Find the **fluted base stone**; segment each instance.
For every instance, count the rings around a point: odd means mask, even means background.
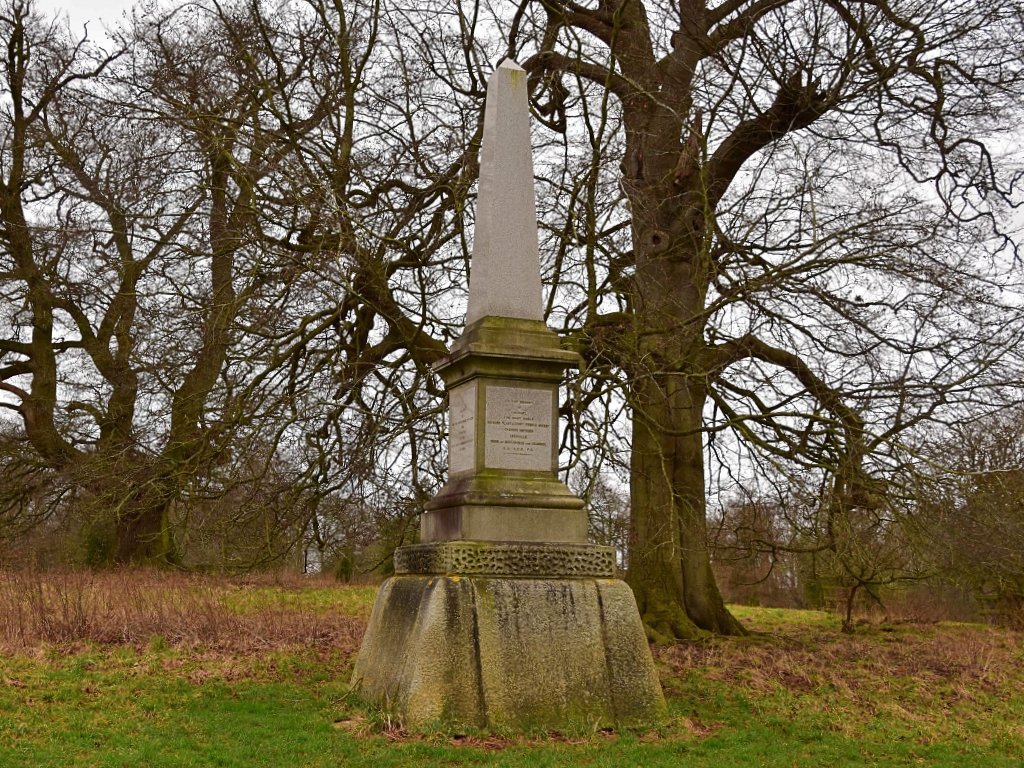
[[[578,727],[631,727],[655,724],[665,719],[665,702],[632,592],[623,581],[609,578],[526,578],[509,576],[408,574],[391,577],[380,588],[353,675],[353,688],[365,699],[383,704],[411,730],[455,729],[476,730],[557,730]]]

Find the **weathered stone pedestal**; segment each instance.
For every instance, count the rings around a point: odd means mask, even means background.
[[[614,562],[611,548],[583,545],[451,542],[401,548],[396,556],[396,575],[381,587],[354,674],[354,683],[363,696],[387,705],[414,731],[436,728],[503,730],[555,729],[650,725],[663,719],[665,705],[631,590],[623,581],[612,578]]]
[[[633,595],[626,583],[615,579],[614,549],[586,543],[587,519],[583,503],[557,477],[557,393],[565,367],[576,360],[541,322],[488,316],[471,324],[437,367],[450,391],[450,481],[427,505],[421,522],[423,544],[399,548],[394,555],[396,575],[381,586],[352,681],[363,697],[385,704],[411,729],[449,728],[530,730],[643,725],[662,720],[665,704]]]
[[[491,78],[488,89],[467,326],[448,356],[435,365],[449,392],[449,482],[426,506],[421,521],[421,543],[395,551],[395,576],[381,586],[354,671],[353,686],[363,697],[386,706],[411,729],[561,729],[654,724],[664,716],[665,704],[633,595],[626,583],[615,579],[614,550],[587,543],[587,516],[581,501],[558,478],[558,391],[565,369],[579,360],[543,322],[525,71],[506,59]]]

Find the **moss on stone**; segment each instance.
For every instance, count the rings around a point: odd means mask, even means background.
[[[631,590],[623,582],[611,579],[528,579],[449,576],[396,576],[382,586],[354,672],[353,687],[363,698],[386,705],[408,728],[418,731],[458,728],[529,731],[565,729],[581,722],[610,727],[655,725],[665,717],[665,703]]]

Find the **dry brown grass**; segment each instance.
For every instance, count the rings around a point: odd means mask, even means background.
[[[657,657],[668,666],[670,678],[683,679],[693,675],[729,683],[758,695],[784,690],[803,695],[832,691],[870,708],[877,697],[894,687],[913,688],[927,699],[937,696],[947,700],[971,700],[981,691],[1004,699],[1024,683],[1021,660],[1024,656],[1024,633],[976,625],[927,624],[890,626],[863,623],[854,634],[846,634],[826,621],[790,626],[778,634],[765,634],[745,640],[718,639],[688,643],[656,650]],[[753,625],[753,629],[775,629]]]
[[[237,652],[288,650],[311,647],[348,652],[357,650],[365,628],[365,619],[322,606],[296,604],[268,599],[248,603],[239,599],[245,592],[270,588],[270,595],[335,584],[324,579],[322,583],[298,576],[241,579],[203,575],[189,575],[134,569],[108,572],[50,572],[0,571],[0,653],[8,654],[51,645],[97,644],[139,646],[154,644]]]

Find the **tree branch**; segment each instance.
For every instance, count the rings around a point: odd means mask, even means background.
[[[602,67],[550,51],[541,51],[528,59],[521,65],[530,73],[540,73],[546,70],[556,71],[576,74],[602,87],[606,87],[620,99],[624,101],[639,93],[640,89],[623,76],[609,69]]]
[[[741,122],[728,138],[720,145],[708,162],[706,171],[709,208],[713,210],[744,163],[757,152],[791,132],[807,127],[830,108],[831,102],[827,95],[817,90],[818,82],[809,80],[804,84],[802,72],[798,72],[782,85],[771,107],[757,117]]]
[[[808,392],[840,419],[848,431],[858,436],[862,435],[864,428],[864,422],[861,416],[842,401],[841,394],[819,378],[799,356],[783,349],[771,346],[753,335],[749,334],[740,338],[712,348],[711,351],[718,357],[715,367],[718,375],[729,365],[747,358],[755,358],[775,365],[792,373]]]
[[[741,12],[734,18],[713,32],[709,37],[711,44],[712,50],[718,50],[728,42],[748,35],[753,26],[765,15],[770,12],[789,4],[793,0],[758,0]],[[739,10],[746,0],[727,0],[714,9],[710,9],[708,13],[709,28],[720,23],[731,14]]]

